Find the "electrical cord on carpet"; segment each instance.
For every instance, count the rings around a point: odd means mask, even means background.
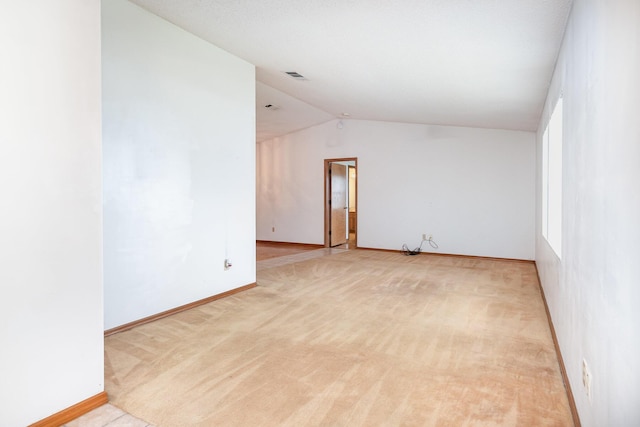
[[[403,254],[407,256],[416,255],[420,253],[422,249],[422,245],[425,241],[429,243],[429,244],[432,248],[437,249],[438,247],[437,243],[430,237],[428,238],[430,239],[423,239],[420,244],[420,246],[412,250],[408,248],[407,244],[403,244],[402,250]]]

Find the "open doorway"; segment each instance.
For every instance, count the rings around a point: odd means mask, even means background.
[[[348,248],[357,248],[357,158],[340,158],[338,159],[325,159],[324,175],[325,185],[325,247],[336,247],[340,246]]]

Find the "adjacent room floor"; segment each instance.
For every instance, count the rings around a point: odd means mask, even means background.
[[[258,261],[258,287],[105,339],[105,381],[111,404],[142,420],[139,425],[178,426],[298,426],[302,425],[361,426],[379,425],[472,426],[573,426],[572,419],[538,285],[534,264],[527,262],[427,255],[409,256],[383,251],[308,248],[293,254]]]

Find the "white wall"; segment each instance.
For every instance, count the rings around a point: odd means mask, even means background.
[[[541,136],[556,99],[561,91],[564,95],[563,208],[562,260],[558,259],[540,234],[540,188],[538,192],[536,260],[582,424],[587,427],[640,425],[640,334],[637,329],[640,324],[640,170],[640,56],[640,3],[636,1],[614,0],[575,0],[557,67],[538,134],[538,156],[541,152]],[[592,400],[588,399],[582,385],[582,361],[584,357],[592,372]],[[539,160],[537,170],[542,170]]]
[[[535,156],[535,134],[525,132],[352,120],[345,120],[342,130],[333,121],[271,140],[257,143],[257,239],[262,240],[323,244],[324,158],[358,157],[358,247],[364,247],[399,250],[404,242],[413,248],[419,244],[423,233],[432,234],[439,247],[438,252],[444,253],[527,259],[534,258]]]
[[[24,426],[40,420],[103,391],[103,333],[101,201],[100,104],[100,2],[96,0],[36,0],[28,2],[1,2],[0,7],[0,50],[3,56],[0,71],[0,399],[0,426]]]
[[[255,282],[255,79],[253,66],[184,31],[124,0],[103,1],[103,87],[105,324],[108,329],[185,304]],[[224,258],[231,259],[234,268],[224,271]]]

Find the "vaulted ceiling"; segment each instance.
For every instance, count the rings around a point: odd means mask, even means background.
[[[534,131],[538,124],[563,35],[572,0],[235,0],[132,0],[138,5],[256,66],[257,92],[257,141],[263,140],[339,117],[398,122],[436,124]],[[297,72],[304,78],[294,78],[285,72]]]

